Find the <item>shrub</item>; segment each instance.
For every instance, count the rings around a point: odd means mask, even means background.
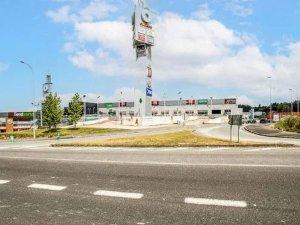
[[[285,117],[278,122],[275,126],[278,129],[284,130],[285,131],[296,132],[300,133],[300,116],[287,116],[289,117]]]

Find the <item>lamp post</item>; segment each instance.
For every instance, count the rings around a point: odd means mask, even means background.
[[[99,110],[100,100],[101,96],[98,96],[97,99],[98,100],[97,105],[97,116],[99,120],[100,114]]]
[[[300,96],[298,96],[297,105],[297,112],[298,116],[300,116],[299,112],[300,114]]]
[[[166,99],[165,101],[166,97],[166,93],[163,93],[164,105],[164,116],[166,116]]]
[[[36,110],[36,106],[39,106],[36,104],[35,87],[35,78],[34,71],[32,67],[29,63],[26,63],[25,61],[21,61],[19,62],[27,66],[30,70],[32,74],[33,82],[33,103],[32,101],[33,109],[33,137],[35,140],[36,136],[36,114],[35,116]]]
[[[289,89],[290,93],[291,107],[291,116],[293,113],[293,98],[292,93],[293,89],[291,88]]]
[[[179,109],[180,107],[181,108],[181,104],[182,96],[181,98],[182,91],[179,91],[177,92],[179,100],[178,101],[178,105],[177,116],[179,113]],[[180,110],[181,110],[181,109],[180,109]]]
[[[271,82],[272,77],[270,76],[267,77],[267,78],[269,81],[269,88],[270,88],[269,92],[269,96],[270,110],[270,123],[272,123],[272,118],[273,120],[272,115],[272,80]]]
[[[213,114],[212,111],[212,105],[213,97],[211,95],[210,100],[210,116],[211,118]]]
[[[86,94],[83,95],[84,107],[84,119],[83,117],[84,121],[83,119],[83,126],[85,124],[86,118],[86,101],[85,100],[87,96]]]

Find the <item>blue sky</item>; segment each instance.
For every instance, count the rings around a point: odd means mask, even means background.
[[[241,103],[268,103],[268,83],[266,76],[272,73],[272,88],[274,101],[289,100],[289,88],[293,88],[293,97],[300,96],[300,1],[289,0],[285,1],[271,0],[212,0],[208,1],[194,0],[149,0],[150,5],[156,13],[154,25],[157,45],[153,48],[154,95],[158,100],[165,92],[168,98],[177,98],[176,91],[181,89],[184,97],[204,98],[209,96],[220,97],[239,97]],[[130,18],[134,4],[132,0],[0,0],[0,23],[1,31],[0,54],[0,111],[19,111],[29,109],[33,96],[33,79],[28,68],[18,62],[23,60],[31,64],[34,69],[37,96],[41,98],[41,86],[47,73],[53,74],[54,90],[59,93],[65,103],[74,92],[87,93],[92,101],[99,94],[105,102],[119,98],[119,94],[122,89],[126,99],[132,99],[134,87],[143,92],[144,83],[143,62],[135,62],[131,45]]]

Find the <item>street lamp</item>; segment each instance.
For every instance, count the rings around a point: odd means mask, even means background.
[[[178,91],[177,94],[179,96],[178,99],[179,97],[178,105],[177,116],[179,113],[179,109],[180,107],[181,108],[181,104],[182,96],[181,98],[182,92],[183,91]],[[181,109],[180,109],[180,110],[181,110]]]
[[[86,94],[83,95],[84,107],[84,117],[83,126],[85,122],[86,120],[86,101],[85,100],[87,96]]]
[[[297,107],[297,112],[298,116],[300,116],[299,112],[300,114],[300,96],[298,96]]]
[[[97,99],[98,100],[97,105],[97,114],[99,120],[100,114],[99,110],[100,100],[101,96],[98,96]]]
[[[293,113],[293,98],[292,93],[293,89],[291,88],[289,89],[290,93],[290,96],[291,100],[290,98],[291,102],[291,116]]]
[[[33,82],[33,103],[32,101],[33,109],[33,137],[35,140],[36,136],[36,119],[35,115],[36,111],[36,106],[38,106],[38,104],[36,104],[35,87],[35,78],[34,71],[31,65],[25,62],[25,61],[21,61],[19,62],[27,66],[30,70],[32,74]]]
[[[166,97],[166,93],[163,93],[164,105],[164,116],[166,116],[166,99],[165,101]]]
[[[211,119],[213,114],[212,111],[212,105],[213,97],[211,95],[210,100],[210,113]]]
[[[269,86],[270,90],[269,95],[270,111],[270,123],[272,123],[272,118],[273,120],[272,115],[272,80],[271,82],[272,77],[270,76],[267,77],[267,78],[269,81]]]

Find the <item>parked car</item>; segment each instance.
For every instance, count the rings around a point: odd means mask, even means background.
[[[262,118],[261,120],[260,118],[260,123],[263,124],[270,123],[270,120],[266,119],[267,118]]]
[[[248,124],[255,124],[256,122],[256,120],[254,119],[250,119],[245,122]]]

